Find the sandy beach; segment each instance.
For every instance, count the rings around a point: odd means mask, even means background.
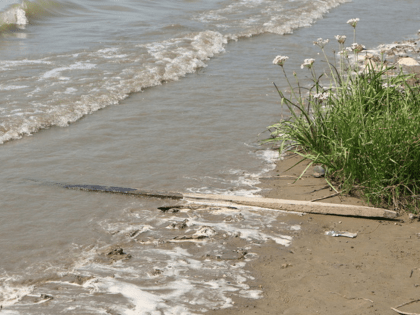
[[[397,314],[391,308],[417,299],[420,291],[420,256],[417,245],[420,241],[420,224],[417,219],[411,220],[405,215],[394,221],[323,215],[306,214],[301,216],[291,213],[284,220],[290,224],[300,224],[302,229],[294,237],[291,247],[283,248],[272,242],[256,250],[260,257],[249,265],[256,279],[254,286],[262,289],[264,298],[257,300],[238,300],[234,308],[210,312],[210,314]],[[266,197],[303,200],[312,200],[332,193],[327,188],[311,194],[311,191],[325,187],[325,179],[314,178],[310,173],[297,183],[293,185],[293,176],[299,175],[304,165],[295,168],[287,172],[283,172],[295,159],[279,161],[273,177],[263,179],[262,187],[271,189]],[[334,197],[321,201],[326,202],[364,205],[360,199],[349,197]],[[325,236],[325,231],[345,231],[358,234],[355,238]],[[406,312],[419,312],[420,303],[413,303],[400,308]]]

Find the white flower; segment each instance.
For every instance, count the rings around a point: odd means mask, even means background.
[[[312,44],[317,45],[322,49],[323,49],[325,45],[329,42],[329,39],[323,40],[322,38],[318,38],[317,41],[312,42],[314,43]]]
[[[312,96],[316,99],[319,99],[321,102],[328,99],[329,97],[329,93],[327,92],[323,92],[325,93],[318,93]]]
[[[344,44],[346,40],[346,36],[344,35],[336,35],[335,37],[337,41],[341,44]]]
[[[346,47],[346,50],[354,52],[359,53],[366,48],[364,47],[366,46],[356,43],[354,43],[350,46],[352,47]]]
[[[305,68],[303,67],[309,67],[307,68],[311,69],[313,64],[315,61],[316,60],[311,58],[309,59],[305,59],[303,64],[301,65],[301,69]]]
[[[360,19],[358,18],[353,18],[355,19],[351,19],[347,21],[347,24],[349,24],[354,28],[356,28],[356,26]]]
[[[275,64],[283,67],[284,64],[287,59],[288,59],[290,58],[286,56],[282,56],[278,55],[278,57],[277,55],[273,61],[273,64]]]
[[[401,85],[397,85],[385,83],[383,85],[382,83],[382,88],[385,89],[389,88],[390,89],[394,89],[399,92],[403,94],[405,93],[405,87]]]
[[[345,56],[343,57],[348,57],[348,48],[351,50],[348,46],[347,48],[337,53],[340,55]]]
[[[383,85],[382,83],[382,86],[384,89],[389,88],[394,88],[397,86],[392,84],[390,86],[388,83],[384,83]]]

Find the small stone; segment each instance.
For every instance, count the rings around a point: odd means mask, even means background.
[[[405,57],[407,58],[403,58],[399,59],[397,63],[400,65],[411,66],[415,66],[420,64],[414,59],[409,57]]]
[[[54,298],[50,295],[46,294],[41,294],[40,298],[44,300],[47,299],[49,299],[50,300]]]
[[[184,219],[186,220],[175,222],[173,222],[169,224],[168,228],[173,229],[186,229],[184,228],[188,227],[188,219]]]
[[[313,170],[314,171],[313,175],[315,178],[319,178],[325,176],[325,169],[321,166],[315,166]]]

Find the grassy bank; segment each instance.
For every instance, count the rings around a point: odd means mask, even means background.
[[[277,56],[273,63],[280,66],[291,90],[287,94],[279,90],[282,106],[287,106],[292,116],[269,127],[272,136],[264,142],[275,142],[281,144],[280,150],[291,150],[302,156],[302,161],[308,159],[315,165],[321,165],[326,171],[326,180],[336,190],[344,193],[360,195],[373,205],[418,213],[420,189],[420,100],[419,86],[407,83],[412,76],[403,73],[401,69],[384,61],[384,51],[378,56],[370,55],[365,52],[363,46],[356,43],[356,27],[358,18],[347,21],[354,30],[352,47],[343,48],[347,37],[337,35],[336,38],[340,45],[339,57],[337,63],[330,63],[324,50],[329,40],[318,39],[314,44],[320,47],[329,67],[322,75],[316,76],[314,59],[306,59],[301,67],[309,70],[312,81],[310,87],[302,87],[294,72],[294,85],[290,82],[286,72],[287,56]],[[364,65],[360,66],[359,59],[364,59]]]

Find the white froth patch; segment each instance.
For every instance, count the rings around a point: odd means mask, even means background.
[[[350,0],[332,0],[330,1],[315,2],[317,4],[313,6],[313,9],[305,14],[300,10],[296,10],[287,12],[287,16],[282,14],[278,14],[272,15],[269,21],[263,24],[263,32],[275,33],[280,35],[289,34],[293,33],[293,30],[302,27],[307,27],[313,24],[317,20],[322,18],[324,14],[328,14],[329,10],[349,1]]]
[[[88,70],[92,69],[96,67],[96,64],[81,62],[75,62],[77,63],[71,65],[67,67],[61,67],[48,71],[42,75],[40,79],[41,79],[55,78],[60,77],[62,71],[77,70]]]
[[[120,294],[127,298],[134,306],[134,309],[130,309],[128,308],[124,310],[124,314],[130,315],[145,314],[161,314],[158,310],[158,305],[164,303],[163,298],[156,295],[140,289],[138,286],[121,281],[111,278],[104,278],[99,281],[95,285],[95,290],[100,290],[108,292],[114,294]]]
[[[119,59],[124,58],[129,56],[126,54],[117,54],[117,52],[121,49],[117,48],[107,48],[99,50],[95,53],[90,54],[90,55],[95,57],[98,56],[106,59],[110,59],[115,58]]]
[[[14,90],[19,89],[26,88],[29,86],[24,86],[10,85],[6,86],[4,85],[0,85],[0,90]]]
[[[248,224],[249,227],[244,227],[241,223],[240,227],[231,223],[223,222],[202,222],[191,218],[189,222],[192,225],[204,225],[212,227],[219,233],[227,233],[234,236],[239,237],[248,241],[263,241],[265,242],[271,240],[276,242],[277,244],[282,245],[287,247],[291,244],[292,238],[291,236],[278,234],[274,233],[275,232],[269,234],[261,231],[261,227],[253,226]],[[246,217],[246,221],[253,220],[249,218],[253,216],[250,212],[244,211],[240,213]],[[276,218],[265,218],[266,222],[264,222],[264,225],[267,225]]]
[[[76,88],[75,88],[69,87],[71,88],[67,88],[64,92],[66,94],[73,94],[78,91]]]
[[[273,163],[278,160],[279,156],[279,151],[277,150],[267,149],[265,150],[261,150],[256,153],[256,155],[266,161],[266,162]]]
[[[25,11],[20,7],[12,7],[12,8],[4,12],[0,13],[0,25],[3,24],[14,24],[18,26],[23,26],[28,24],[28,19],[27,19]]]
[[[239,292],[241,297],[246,298],[258,299],[262,298],[263,291],[259,290],[242,290]]]
[[[146,314],[194,314],[186,305],[197,305],[209,308],[216,307],[225,308],[233,306],[232,299],[223,295],[228,292],[236,292],[240,290],[228,284],[224,279],[212,280],[207,282],[200,280],[191,280],[184,278],[179,278],[159,286],[142,287],[131,283],[114,278],[106,277],[91,282],[87,285],[91,290],[91,294],[99,293],[120,294],[130,301],[131,305],[124,309],[120,306],[117,308],[125,314],[129,315]],[[244,290],[243,294],[250,298],[256,298],[256,294],[251,291],[248,295]],[[185,306],[182,305],[187,301]]]
[[[0,69],[3,70],[8,70],[11,68],[15,67],[19,67],[27,65],[46,64],[53,64],[49,61],[43,60],[31,60],[25,59],[23,60],[16,60],[0,61]]]
[[[1,302],[0,300],[0,304],[4,307],[13,305],[20,301],[24,296],[28,295],[34,290],[34,286],[13,286],[8,284],[6,279],[0,287],[0,295],[2,298]],[[3,311],[1,311],[2,315],[3,315]]]
[[[154,229],[154,227],[150,225],[133,225],[127,226],[126,224],[122,223],[109,223],[101,222],[101,227],[109,233],[114,235],[115,234],[129,234],[134,233],[137,235]]]
[[[292,225],[294,226],[290,226],[290,230],[295,231],[297,231],[301,230],[301,226],[299,225]]]
[[[156,59],[156,64],[160,65],[164,69],[164,73],[160,80],[170,81],[179,79],[189,73],[193,73],[199,68],[207,66],[204,62],[215,55],[224,51],[224,45],[227,44],[227,38],[218,32],[210,31],[199,32],[196,36],[181,38],[176,38],[171,40],[143,45],[139,45],[138,47],[145,47],[150,55]]]
[[[278,150],[265,149],[256,151],[252,150],[248,153],[263,161],[263,167],[257,172],[253,173],[240,169],[231,169],[227,171],[228,174],[236,176],[234,179],[226,179],[206,176],[199,179],[202,182],[215,182],[214,186],[218,186],[222,185],[229,188],[214,188],[213,185],[201,187],[193,187],[187,188],[187,191],[194,193],[209,194],[218,194],[249,197],[257,197],[262,190],[261,188],[256,186],[260,183],[260,177],[264,174],[275,169],[276,165],[275,163],[279,158],[279,154]]]

